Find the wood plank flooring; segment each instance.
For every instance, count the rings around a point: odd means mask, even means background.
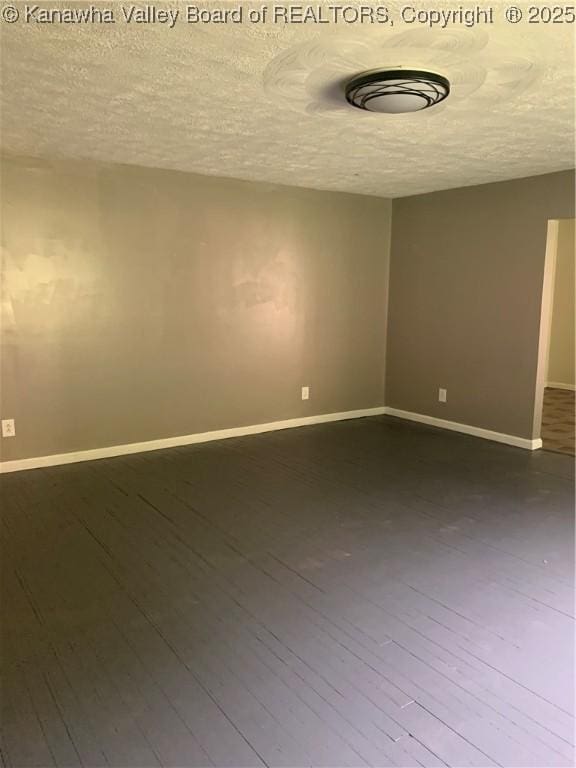
[[[382,416],[69,466],[2,476],[2,766],[231,766],[568,766],[573,764],[574,646],[573,595],[574,498],[571,457],[539,451],[533,453]]]

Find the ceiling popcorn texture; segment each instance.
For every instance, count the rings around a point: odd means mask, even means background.
[[[493,24],[470,29],[455,25],[443,30],[414,25],[241,23],[178,23],[52,24],[2,24],[1,142],[4,152],[36,156],[78,158],[155,167],[299,186],[394,197],[551,172],[574,166],[574,25],[511,24],[497,17]],[[366,114],[345,104],[342,83],[360,70],[383,66],[403,66],[436,70],[450,79],[453,91],[446,101],[424,112],[407,115]],[[178,5],[157,3],[158,7],[173,8]]]

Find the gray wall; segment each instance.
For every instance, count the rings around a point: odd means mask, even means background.
[[[391,256],[386,405],[523,437],[532,438],[540,427],[533,424],[540,321],[548,219],[574,217],[574,172],[562,172],[531,178],[453,190],[394,200]],[[448,388],[448,403],[438,403],[438,387]]]
[[[388,331],[387,316],[391,202],[382,199],[305,190],[130,167],[6,158],[2,162],[2,300],[1,417],[16,419],[16,438],[2,440],[2,460],[67,452],[310,415],[383,406],[386,350],[386,405],[524,437],[534,437],[535,393],[547,219],[574,217],[574,174],[568,172],[394,200]],[[448,403],[437,403],[438,387],[448,388]],[[310,402],[299,399],[302,385],[311,386]]]
[[[1,417],[16,419],[16,438],[2,440],[2,460],[59,453],[324,413],[383,405],[384,369],[391,204],[383,199],[312,191],[137,168],[5,158],[2,167],[2,235],[3,257]],[[300,386],[311,386],[311,400],[302,403]]]
[[[575,289],[576,285],[575,254],[575,219],[564,219],[559,222],[557,250],[554,272],[555,276],[552,307],[549,360],[547,376],[547,382],[575,386]]]

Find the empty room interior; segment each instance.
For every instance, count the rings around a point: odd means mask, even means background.
[[[574,765],[575,49],[574,6],[319,3],[27,2],[0,0],[0,221],[1,227],[0,490],[1,768],[203,768],[566,767]]]

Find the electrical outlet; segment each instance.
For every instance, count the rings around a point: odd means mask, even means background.
[[[307,386],[303,386],[301,390],[301,394],[302,400],[308,400],[310,395],[309,387]]]
[[[15,419],[4,419],[1,421],[2,431],[2,437],[6,438],[15,436]]]
[[[443,403],[447,402],[447,389],[443,388],[439,388],[438,393],[438,398],[439,402],[443,402]]]

